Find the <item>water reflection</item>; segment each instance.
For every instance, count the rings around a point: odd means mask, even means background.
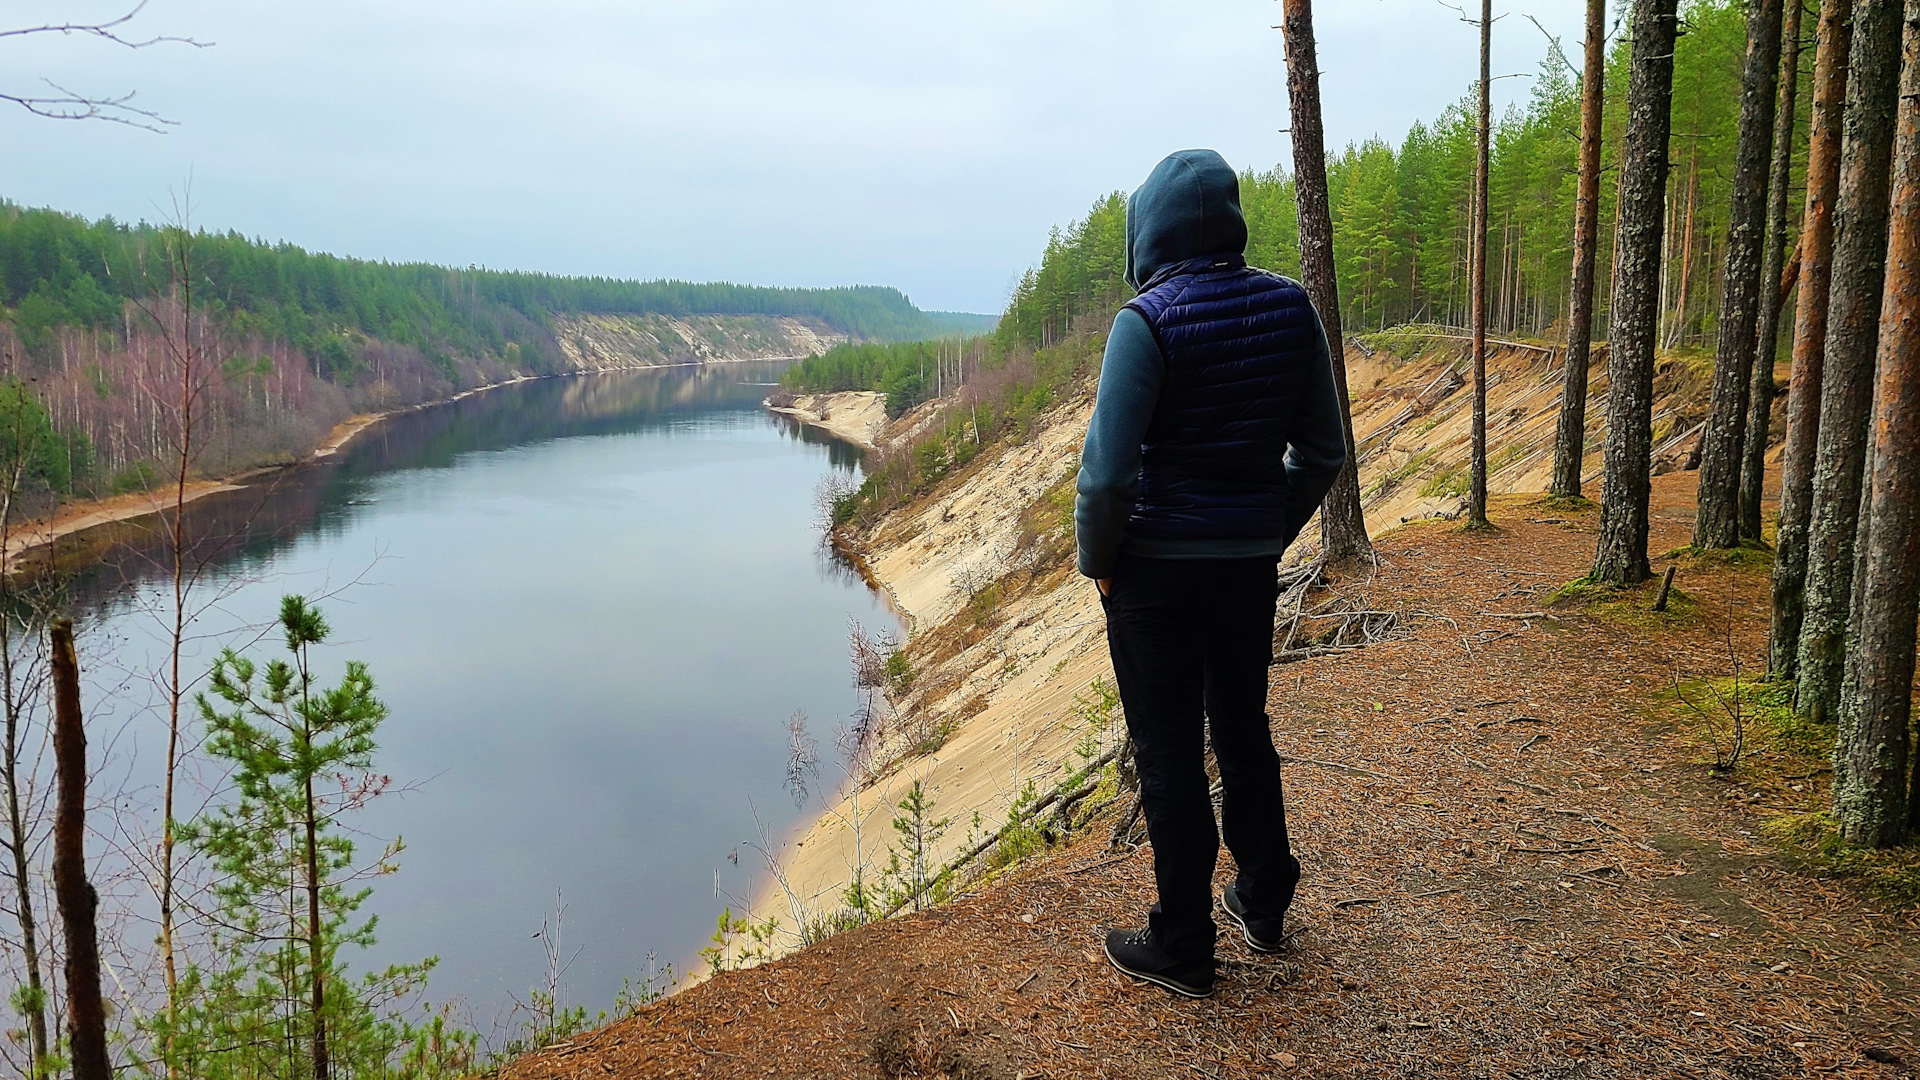
[[[684,964],[704,942],[726,897],[751,893],[749,843],[762,826],[779,837],[800,814],[783,789],[787,716],[804,709],[824,742],[855,702],[845,673],[848,619],[882,630],[897,624],[848,567],[831,559],[814,524],[814,488],[833,471],[854,468],[858,453],[809,429],[775,422],[758,404],[782,364],[617,373],[521,383],[382,422],[337,456],[192,505],[193,559],[213,560],[202,594],[220,598],[199,617],[185,670],[203,672],[216,651],[270,620],[280,594],[362,581],[325,606],[336,633],[328,679],[346,658],[367,659],[392,716],[381,731],[379,769],[416,788],[375,802],[359,825],[370,838],[406,838],[401,873],[379,883],[380,944],[368,964],[442,957],[431,994],[465,999],[483,1023],[542,978],[543,956],[529,936],[565,894],[567,940],[585,947],[568,976],[574,1000],[606,1008],[624,978],[644,974],[647,954]],[[81,629],[91,723],[113,733],[103,787],[130,792],[122,817],[143,821],[162,731],[150,689],[165,652],[153,613],[164,608],[167,543],[149,520],[90,538],[108,557],[83,580],[92,608]]]
[[[760,403],[789,362],[770,361],[655,369],[529,380],[388,418],[359,433],[342,452],[315,462],[266,473],[235,489],[203,496],[190,503],[186,565],[200,568],[234,561],[243,567],[262,565],[293,540],[310,532],[335,537],[352,526],[359,508],[369,505],[368,480],[397,470],[450,468],[462,454],[506,449],[562,438],[586,438],[657,430],[703,413],[760,410]],[[107,601],[132,584],[171,574],[171,536],[156,516],[111,524],[58,542],[56,555],[81,609]],[[788,439],[824,449],[832,467],[849,471],[861,465],[861,450],[780,414],[765,414]]]

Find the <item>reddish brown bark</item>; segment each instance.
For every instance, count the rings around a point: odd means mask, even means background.
[[[1787,204],[1791,177],[1800,51],[1800,26],[1804,0],[1787,0],[1782,33],[1782,58],[1774,125],[1773,157],[1768,189],[1768,235],[1760,278],[1762,288],[1754,357],[1750,374],[1748,412],[1741,456],[1738,506],[1740,538],[1748,540],[1761,540],[1765,461],[1776,389],[1773,375],[1782,313],[1799,267],[1799,249],[1796,243],[1791,262],[1786,270]]]
[[[1778,677],[1793,678],[1797,673],[1798,645],[1805,612],[1804,588],[1807,564],[1807,529],[1811,512],[1813,467],[1820,423],[1828,303],[1830,295],[1834,204],[1837,197],[1843,115],[1851,38],[1852,0],[1821,0],[1811,103],[1806,202],[1800,241],[1801,266],[1787,411],[1788,434],[1782,457],[1782,494],[1772,582],[1772,615],[1769,644],[1769,672]]]
[[[1839,704],[1849,614],[1874,384],[1874,370],[1887,241],[1891,159],[1898,88],[1901,24],[1901,0],[1860,0],[1855,9],[1837,201],[1819,431],[1813,469],[1812,510],[1807,532],[1806,610],[1800,636],[1796,698],[1799,707],[1817,720],[1833,720]]]
[[[1478,26],[1480,38],[1480,73],[1478,85],[1475,174],[1472,212],[1474,249],[1471,271],[1472,320],[1471,341],[1472,368],[1471,473],[1467,527],[1487,528],[1486,363],[1486,328],[1487,321],[1486,272],[1489,190],[1490,136],[1490,32],[1493,18],[1491,0],[1482,0],[1482,11]],[[1506,268],[1506,247],[1503,229],[1503,287]]]
[[[1890,847],[1903,841],[1920,821],[1920,780],[1909,789],[1909,731],[1916,634],[1916,603],[1920,601],[1920,0],[1907,0],[1889,240],[1877,354],[1879,371],[1873,427],[1873,467],[1858,602],[1853,612],[1846,689],[1841,707],[1834,782],[1835,816],[1846,839],[1872,847]]]
[[[1334,563],[1372,552],[1366,530],[1357,477],[1358,456],[1353,431],[1334,258],[1316,47],[1313,32],[1311,0],[1284,0],[1282,25],[1286,56],[1303,284],[1322,321],[1329,344],[1342,416],[1347,460],[1320,509],[1323,555]]]
[[[1597,256],[1600,155],[1605,57],[1605,0],[1588,0],[1582,79],[1581,134],[1569,324],[1551,493],[1575,499],[1582,495],[1582,473]]]
[[[1772,274],[1763,279],[1770,173],[1770,150],[1775,140],[1774,125],[1781,37],[1782,0],[1757,0],[1749,10],[1747,46],[1717,335],[1710,410],[1702,445],[1694,544],[1703,548],[1730,548],[1740,542],[1739,485],[1764,283],[1771,294]]]
[[[50,627],[55,715],[53,736],[57,784],[52,873],[57,903],[65,929],[69,1051],[74,1080],[111,1080],[112,1069],[107,1050],[96,924],[97,894],[87,879],[84,849],[87,771],[86,739],[82,719],[78,669],[70,620],[56,619]]]

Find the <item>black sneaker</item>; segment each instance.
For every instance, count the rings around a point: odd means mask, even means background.
[[[1285,940],[1282,930],[1282,920],[1251,915],[1238,895],[1236,884],[1231,882],[1222,889],[1221,905],[1226,914],[1241,928],[1243,939],[1250,948],[1259,953],[1276,953],[1282,950]]]
[[[1107,934],[1104,951],[1112,965],[1125,974],[1148,981],[1188,997],[1207,998],[1213,993],[1214,969],[1211,961],[1176,961],[1155,944],[1149,931],[1116,929]]]

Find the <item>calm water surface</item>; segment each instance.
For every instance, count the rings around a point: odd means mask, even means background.
[[[367,853],[383,838],[403,837],[402,872],[376,882],[380,940],[366,964],[441,956],[429,996],[464,999],[482,1025],[545,977],[539,931],[562,897],[571,999],[606,1008],[625,977],[645,974],[649,953],[684,966],[711,932],[725,893],[748,896],[756,813],[777,838],[799,813],[783,788],[787,716],[804,708],[823,744],[854,702],[846,667],[848,619],[878,630],[895,623],[857,579],[827,556],[814,525],[813,490],[826,473],[857,467],[851,450],[779,422],[757,406],[778,367],[753,364],[532,381],[390,421],[360,437],[334,464],[289,474],[269,495],[250,491],[203,505],[196,516],[205,535],[241,535],[201,593],[222,598],[199,619],[194,670],[273,616],[282,593],[343,590],[323,605],[336,633],[325,653],[329,682],[348,658],[367,660],[391,715],[381,730],[378,768],[407,789],[380,799],[358,819]],[[96,724],[121,732],[107,752],[130,776],[149,771],[162,746],[149,679],[161,649],[138,557],[122,553],[95,575],[96,614],[82,625]]]

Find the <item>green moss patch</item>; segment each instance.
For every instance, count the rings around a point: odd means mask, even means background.
[[[1660,581],[1654,578],[1635,586],[1619,587],[1582,577],[1557,588],[1546,597],[1548,606],[1561,610],[1574,610],[1618,625],[1647,629],[1666,629],[1695,624],[1700,616],[1700,605],[1676,584],[1669,592],[1667,610],[1658,612],[1651,610]]]
[[[1843,840],[1828,813],[1784,814],[1763,824],[1763,832],[1790,855],[1804,862],[1808,868],[1826,875],[1853,880],[1871,892],[1904,910],[1920,909],[1920,846],[1881,850],[1858,847]]]

